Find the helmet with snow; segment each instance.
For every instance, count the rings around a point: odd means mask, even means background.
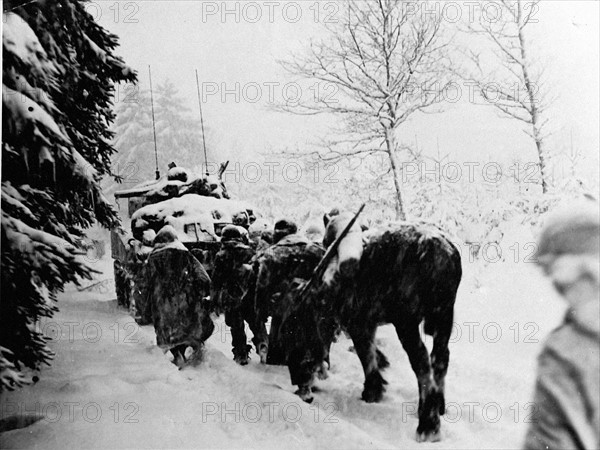
[[[564,292],[578,280],[588,277],[598,283],[600,276],[599,260],[600,256],[600,211],[597,203],[593,201],[585,201],[561,208],[548,216],[538,242],[538,263],[552,279],[559,292]]]
[[[187,170],[181,167],[176,166],[173,162],[169,164],[169,169],[167,173],[167,179],[170,181],[178,181],[187,182],[190,177]]]
[[[250,222],[248,213],[245,211],[242,211],[235,213],[232,218],[232,222],[234,225],[242,227],[248,229]]]
[[[238,242],[242,242],[246,241],[247,231],[243,228],[239,226],[233,225],[228,225],[223,228],[221,235],[221,242],[230,242],[234,241]]]
[[[578,254],[599,255],[600,220],[598,204],[591,201],[585,202],[562,208],[549,215],[547,219],[539,239],[538,254],[538,259],[542,264],[561,255],[569,254],[574,255]]]
[[[298,228],[296,224],[292,221],[287,219],[280,219],[275,223],[274,230],[274,234],[273,239],[274,243],[278,242],[286,236],[297,233]]]
[[[177,241],[178,239],[176,230],[170,225],[164,225],[159,231],[154,239],[155,246],[166,245]]]
[[[156,237],[156,233],[153,229],[149,229],[144,231],[143,230],[142,239],[142,244],[146,246],[153,246],[154,242],[154,240]]]

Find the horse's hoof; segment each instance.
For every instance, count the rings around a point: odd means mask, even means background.
[[[438,431],[432,432],[417,432],[416,435],[416,441],[419,442],[437,442],[441,441],[441,433],[438,429]]]

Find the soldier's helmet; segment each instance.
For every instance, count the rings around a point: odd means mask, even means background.
[[[232,222],[234,225],[242,227],[246,229],[250,226],[250,221],[248,213],[245,211],[241,211],[235,214],[234,214],[232,218]]]
[[[177,241],[178,239],[176,230],[170,225],[166,225],[160,229],[153,241],[156,247],[165,244],[169,244]]]
[[[181,167],[176,166],[174,163],[169,164],[169,169],[167,173],[167,178],[169,181],[173,181],[177,180],[178,181],[186,182],[191,178],[187,170]]]
[[[223,228],[221,235],[221,242],[239,242],[244,243],[247,239],[247,233],[245,229],[239,226],[235,225],[228,225]]]
[[[545,265],[561,255],[599,255],[600,227],[599,207],[595,201],[586,201],[564,207],[549,215],[547,219],[539,239],[537,256],[540,264]]]
[[[280,219],[275,223],[273,239],[274,243],[278,242],[286,236],[297,233],[298,228],[296,224],[292,221],[287,219]]]
[[[153,246],[154,242],[154,240],[156,237],[156,233],[153,229],[149,229],[144,231],[142,237],[142,244],[149,247]]]

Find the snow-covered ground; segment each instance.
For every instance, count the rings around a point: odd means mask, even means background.
[[[361,365],[352,350],[352,342],[342,335],[332,349],[330,378],[319,382],[314,404],[305,404],[294,395],[286,367],[262,366],[255,355],[247,367],[237,366],[231,358],[231,336],[221,317],[214,335],[208,340],[204,363],[179,371],[154,344],[153,327],[138,327],[125,310],[117,308],[110,280],[82,293],[72,287],[59,298],[60,313],[40,325],[52,339],[51,348],[57,353],[52,366],[41,371],[39,383],[1,396],[1,418],[24,414],[41,418],[29,426],[0,434],[0,448],[103,448],[132,447],[155,448],[444,448],[520,448],[528,421],[535,417],[536,408],[531,402],[537,355],[546,336],[560,321],[565,308],[534,265],[524,262],[526,252],[522,249],[515,263],[514,252],[506,253],[505,263],[468,263],[464,253],[464,275],[455,309],[455,332],[452,339],[449,371],[446,381],[447,414],[442,420],[443,441],[419,444],[413,439],[416,428],[417,382],[392,326],[380,327],[378,334],[380,347],[392,362],[384,374],[389,383],[383,402],[369,405],[360,400],[363,378]],[[112,261],[108,255],[95,266],[105,272],[98,280],[109,280]]]

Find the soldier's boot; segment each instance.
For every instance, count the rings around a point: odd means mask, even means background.
[[[173,356],[173,358],[172,363],[177,366],[180,370],[184,367],[186,363],[186,359],[185,354],[186,346],[184,345],[180,345],[173,347],[170,351]]]
[[[234,356],[234,361],[239,365],[247,365],[249,361],[249,352],[252,346],[246,345],[245,348],[239,349],[235,349],[233,350]]]
[[[226,324],[228,321],[231,328],[233,353],[235,362],[240,365],[244,365],[248,364],[248,354],[251,346],[247,345],[247,338],[245,332],[245,326],[240,314],[231,314],[231,316],[226,318]]]
[[[260,324],[259,326],[255,326],[252,330],[254,336],[252,339],[256,352],[259,356],[261,364],[267,364],[268,348],[268,336],[264,324]]]
[[[302,400],[308,403],[312,403],[312,402],[314,398],[313,396],[311,387],[309,385],[305,384],[306,385],[302,385],[298,386],[298,390],[295,391],[295,394],[299,396]]]
[[[268,349],[268,345],[265,343],[260,343],[258,347],[257,352],[259,355],[261,364],[265,364],[267,363]]]

